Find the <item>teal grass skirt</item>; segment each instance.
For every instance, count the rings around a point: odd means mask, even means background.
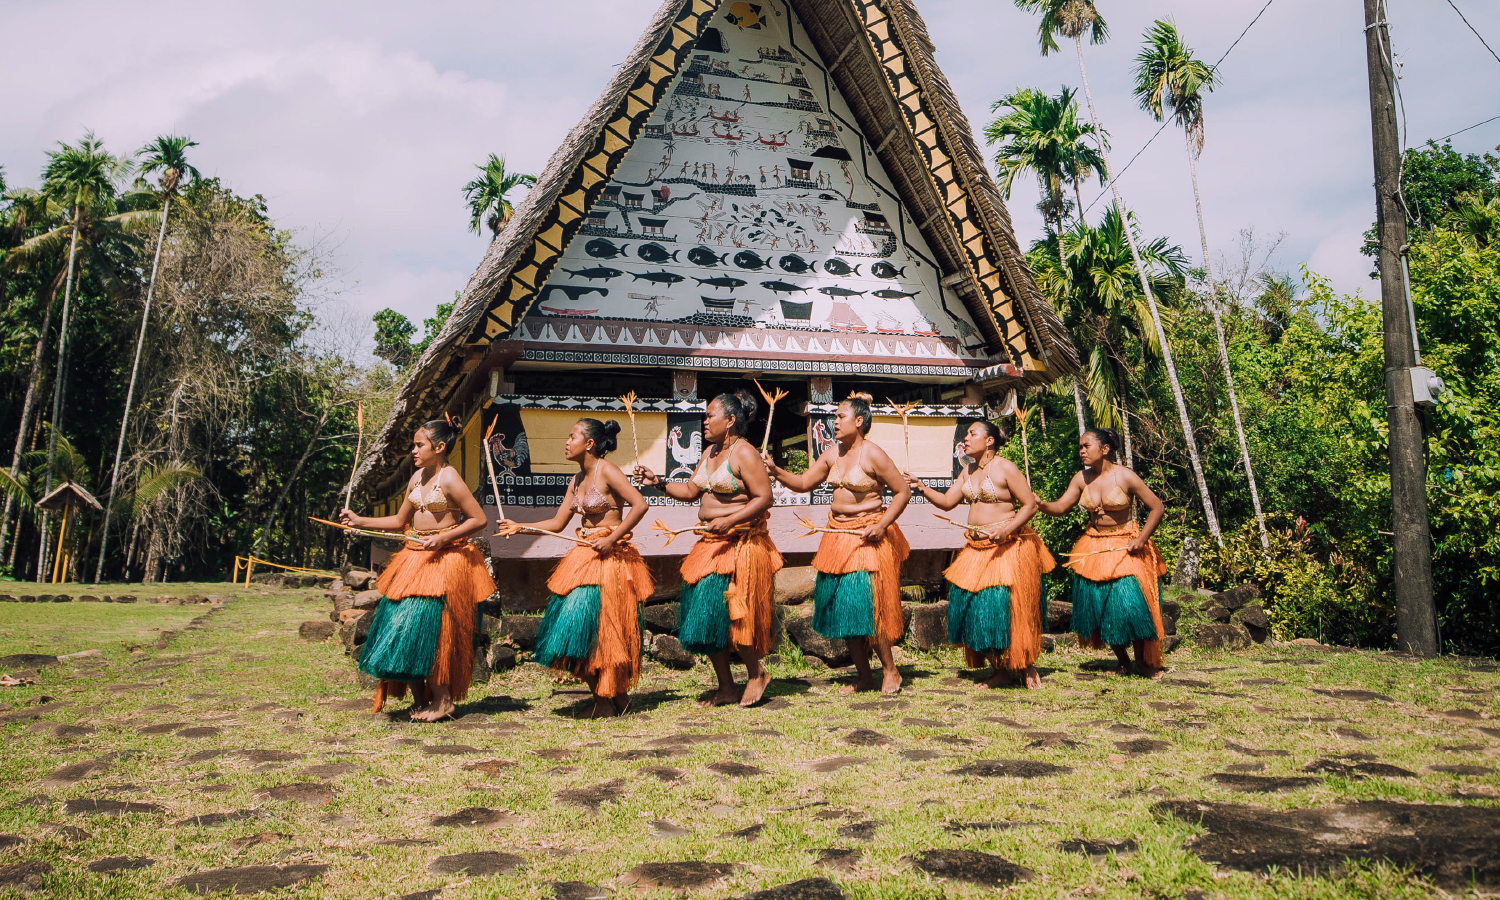
[[[1007,649],[1010,645],[1011,627],[1011,593],[1009,587],[1002,585],[991,586],[978,592],[971,592],[950,584],[948,594],[947,626],[949,643],[964,646],[975,653],[986,654]]]
[[[408,597],[398,601],[382,598],[372,614],[373,618],[358,663],[360,671],[379,679],[402,682],[418,682],[426,679],[433,666],[442,625],[443,601],[441,597]]]
[[[730,632],[731,622],[725,594],[731,582],[731,575],[712,572],[693,584],[685,585],[679,596],[679,624],[678,637],[684,649],[691,653],[712,654],[727,652],[730,648]]]
[[[554,595],[547,606],[532,659],[542,666],[566,665],[570,663],[587,661],[592,654],[598,637],[601,602],[601,588],[597,585],[581,585],[562,597]]]
[[[814,606],[812,625],[819,634],[830,639],[871,638],[875,635],[873,579],[869,570],[857,570],[844,574],[817,573],[813,596]]]
[[[1128,645],[1137,640],[1153,641],[1158,639],[1156,628],[1139,581],[1134,575],[1097,583],[1076,574],[1072,580],[1072,630],[1085,641],[1097,634],[1105,644],[1112,646]]]

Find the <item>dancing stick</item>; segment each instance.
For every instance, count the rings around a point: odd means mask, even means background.
[[[363,529],[320,518],[309,516],[309,520],[335,528],[350,533],[380,539],[396,540],[404,542],[410,539],[406,535],[399,533]]]
[[[358,434],[356,451],[351,469],[351,474],[346,489],[344,509],[350,508],[354,480],[360,460],[360,453],[362,448],[363,412],[362,400],[357,405],[357,430]]]
[[[825,526],[819,526],[814,523],[800,514],[796,514],[796,518],[799,524],[808,530],[808,534],[803,537],[816,533],[863,535],[866,531],[862,529],[842,529]]]
[[[931,513],[934,517],[953,525],[963,528],[970,533],[987,537],[991,537],[987,529],[992,525],[1003,523],[990,523],[990,525],[975,525],[963,522],[959,522],[949,517],[939,513]]]
[[[484,457],[488,474],[490,478],[495,496],[497,508],[497,518],[503,522],[505,518],[497,480],[494,473],[490,438],[498,422],[498,414],[492,421],[484,436]]]
[[[522,531],[542,535],[552,536],[584,546],[593,546],[592,542],[557,532],[551,531],[537,527],[512,522],[507,525],[501,525],[497,532],[497,536],[510,537]]]
[[[703,527],[701,524],[682,529],[675,530],[671,528],[661,519],[657,518],[650,527],[650,530],[660,532],[667,536],[666,543],[662,546],[669,546],[675,537],[685,533],[694,532],[701,532]]]
[[[631,390],[630,392],[624,395],[619,398],[625,405],[626,410],[631,426],[633,448],[635,455],[635,465],[641,465],[634,414],[634,404],[638,398],[635,391]]]
[[[788,396],[788,392],[780,388],[775,389],[774,393],[768,392],[761,386],[757,379],[752,379],[755,383],[761,394],[768,404],[769,410],[765,434],[761,450],[762,455],[766,453],[772,433],[772,424],[774,420],[775,404],[780,400]]]
[[[906,471],[910,471],[911,467],[908,418],[910,414],[920,403],[912,402],[905,404],[896,404],[888,398],[887,402],[897,410],[901,417],[903,425],[903,434],[905,443],[906,463]]]
[[[1088,553],[1076,554],[1076,557],[1063,564],[1066,567],[1071,567],[1080,559],[1105,553],[1116,552],[1123,550],[1128,551],[1129,547],[1127,546],[1094,551]],[[1074,557],[1075,554],[1068,553],[1064,556]]]

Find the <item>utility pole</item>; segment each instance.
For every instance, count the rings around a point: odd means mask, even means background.
[[[1400,195],[1401,166],[1394,72],[1385,0],[1364,0],[1372,125],[1384,349],[1385,388],[1388,423],[1394,557],[1393,567],[1398,649],[1429,658],[1438,652],[1431,566],[1431,549],[1426,490],[1426,466],[1423,428],[1415,407],[1418,378],[1425,387],[1431,374],[1418,367],[1413,320],[1409,312],[1403,265],[1407,249],[1407,221]]]

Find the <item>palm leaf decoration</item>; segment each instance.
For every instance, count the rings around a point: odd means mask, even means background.
[[[139,516],[151,504],[178,487],[202,477],[200,472],[189,467],[165,467],[160,469],[143,471],[133,495],[134,515]]]

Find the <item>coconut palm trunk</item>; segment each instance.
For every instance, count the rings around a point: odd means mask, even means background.
[[[1209,531],[1221,548],[1223,541],[1214,507],[1207,486],[1196,441],[1187,410],[1183,393],[1148,275],[1143,265],[1137,245],[1127,218],[1124,232],[1144,295],[1147,301],[1176,404]],[[1097,130],[1101,128],[1086,69],[1082,47],[1081,32],[1074,37],[1082,82],[1092,122]],[[1105,157],[1111,193],[1122,220],[1127,216],[1126,208],[1109,161],[1107,148],[1101,143],[1101,152]]]
[[[74,280],[76,256],[79,234],[79,205],[75,202],[73,210],[73,222],[60,328],[57,369],[55,373],[53,390],[52,428],[49,434],[44,496],[52,490],[53,468],[55,459],[62,391],[67,344],[67,334],[71,309],[71,297]],[[44,512],[41,525],[41,544],[39,551],[36,579],[38,583],[43,581],[49,557],[49,516]]]
[[[1187,135],[1186,142],[1202,249],[1205,278],[1210,289],[1209,305],[1215,328],[1219,358],[1225,376],[1234,424],[1264,553],[1269,553],[1269,540],[1240,412],[1234,379],[1227,350],[1218,298],[1218,292],[1212,278],[1205,222],[1203,215],[1197,167],[1197,155],[1191,135]]]
[[[134,393],[137,384],[139,368],[153,300],[155,282],[159,271],[159,264],[170,207],[171,196],[168,192],[163,204],[162,217],[142,317],[123,414],[117,441],[117,445],[105,507],[103,524],[101,528],[101,541],[94,579],[94,583],[100,583],[107,552],[110,520],[113,509]]]
[[[13,478],[19,475],[20,462],[30,435],[30,427],[33,421],[48,333],[55,303],[65,270],[60,269],[49,286],[42,324],[34,351],[31,368],[10,469]],[[10,563],[14,562],[14,540],[19,536],[10,532],[11,514],[15,511],[13,494],[8,493],[0,526],[0,555],[7,546],[11,546]]]

